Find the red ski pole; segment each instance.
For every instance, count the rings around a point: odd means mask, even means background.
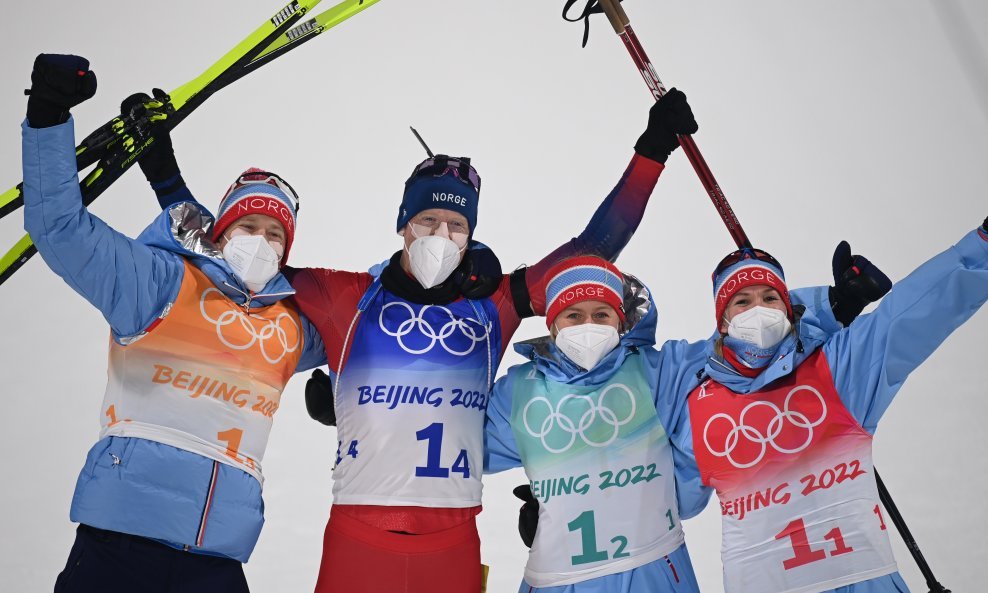
[[[659,100],[667,91],[647,56],[630,24],[630,20],[618,0],[597,0],[611,23],[615,31],[621,38],[655,99]],[[751,245],[736,216],[691,136],[687,135],[679,135],[680,144],[692,164],[709,196],[717,209],[729,232],[739,248]],[[918,545],[906,526],[889,492],[879,476],[875,467],[875,474],[880,498],[927,581],[931,593],[951,593],[936,580],[928,564],[919,550]]]
[[[739,248],[752,247],[750,242],[721,188],[714,177],[691,135],[679,135],[679,141],[687,157],[693,166],[701,182],[735,242]],[[659,100],[667,91],[641,45],[621,4],[616,0],[599,0],[600,5],[617,33],[624,43],[655,100]]]

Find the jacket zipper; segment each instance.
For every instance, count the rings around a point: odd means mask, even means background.
[[[201,548],[202,547],[209,513],[215,492],[216,484],[218,478],[219,466],[219,462],[214,461],[206,497],[194,545]],[[185,546],[185,550],[189,551],[189,546]]]

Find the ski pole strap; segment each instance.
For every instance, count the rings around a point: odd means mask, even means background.
[[[566,0],[562,13],[563,19],[569,22],[577,22],[582,20],[584,24],[584,30],[581,47],[586,47],[589,35],[589,19],[590,15],[605,12],[600,3],[605,0],[586,0],[586,4],[579,16],[571,17],[568,14],[573,6],[581,0]],[[617,4],[622,0],[612,0]],[[612,19],[612,25],[617,26]],[[615,30],[620,33],[620,28]],[[611,18],[610,13],[607,17]]]
[[[931,593],[952,593],[938,582],[919,548],[918,544],[908,528],[891,495],[881,478],[876,468],[874,468],[880,499],[923,575]]]

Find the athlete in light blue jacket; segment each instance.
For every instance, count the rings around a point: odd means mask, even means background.
[[[297,197],[276,175],[250,170],[233,184],[222,202],[218,221],[199,204],[179,200],[168,208],[135,240],[124,236],[87,211],[81,201],[73,129],[68,109],[95,93],[95,79],[86,60],[73,56],[40,55],[36,62],[27,119],[22,126],[25,227],[48,266],[102,313],[111,327],[109,382],[100,415],[100,439],[91,449],[78,480],[69,517],[81,524],[66,568],[58,580],[55,591],[176,591],[247,591],[241,564],[250,557],[263,523],[261,458],[283,386],[292,373],[325,364],[324,348],[318,333],[285,299],[294,292],[279,271],[294,236]]]
[[[697,376],[713,342],[670,341],[655,349],[656,311],[648,290],[632,276],[622,275],[614,266],[598,257],[566,259],[547,275],[547,323],[553,336],[516,344],[515,349],[532,361],[512,368],[496,383],[487,412],[484,471],[495,472],[524,465],[538,508],[538,525],[520,593],[599,593],[677,591],[698,591],[680,521],[702,511],[710,494],[694,480],[680,485],[679,466],[690,463],[670,440],[669,430],[679,424],[687,393],[697,384]],[[832,313],[826,289],[801,290],[803,298],[823,313],[819,320],[810,309],[802,314],[802,322],[824,336],[841,328]]]
[[[779,263],[760,250],[741,250],[726,257],[713,274],[719,341],[706,364],[704,381],[693,390],[673,432],[677,448],[692,454],[680,472],[681,482],[715,488],[722,508],[724,583],[727,593],[837,592],[842,593],[906,593],[908,589],[896,570],[887,535],[891,526],[879,503],[871,456],[871,443],[876,425],[908,376],[956,329],[988,301],[988,219],[983,225],[897,283],[877,308],[833,336],[811,332],[803,325],[791,331],[792,310]]]

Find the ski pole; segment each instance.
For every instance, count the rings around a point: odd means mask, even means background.
[[[175,112],[167,119],[166,130],[172,129],[214,93],[285,53],[355,15],[381,0],[345,0],[305,22],[289,28],[322,0],[309,0],[303,3],[293,2],[269,19],[275,30],[257,42],[257,34],[271,27],[266,23],[248,37],[200,76],[175,90],[170,102]],[[87,206],[136,161],[145,148],[151,145],[153,138],[148,136],[129,153],[116,153],[103,159],[93,158],[97,152],[90,153],[87,164],[100,160],[100,165],[81,182],[83,192],[83,204]],[[29,236],[25,234],[0,260],[0,285],[37,252]],[[0,218],[23,204],[19,185],[0,196]],[[121,134],[144,122],[125,121],[122,129],[118,121],[122,118],[115,118],[90,135],[87,140],[114,123]],[[77,148],[77,155],[84,155],[86,141]],[[246,53],[243,48],[249,46],[249,41],[255,41]],[[100,154],[105,154],[107,147],[100,147]],[[116,142],[115,138],[110,141],[109,147]]]
[[[750,242],[721,188],[712,173],[691,135],[679,135],[679,142],[698,176],[702,184],[735,242],[738,247],[752,247]],[[647,56],[630,24],[630,20],[618,0],[598,0],[615,31],[624,43],[645,82],[648,86],[655,100],[659,100],[667,91],[656,70]]]
[[[659,78],[657,72],[647,56],[630,24],[630,20],[618,0],[598,0],[616,33],[620,36],[655,99],[660,99],[666,92],[666,88]],[[750,242],[740,225],[724,194],[690,135],[679,135],[680,143],[738,247],[751,247]],[[930,593],[951,593],[937,581],[893,500],[875,468],[875,474],[879,492],[879,497],[921,571],[930,589]]]
[[[874,468],[880,499],[923,575],[931,593],[952,593],[938,582],[925,558],[919,548],[918,544],[908,528],[891,495],[880,476],[876,468]]]

